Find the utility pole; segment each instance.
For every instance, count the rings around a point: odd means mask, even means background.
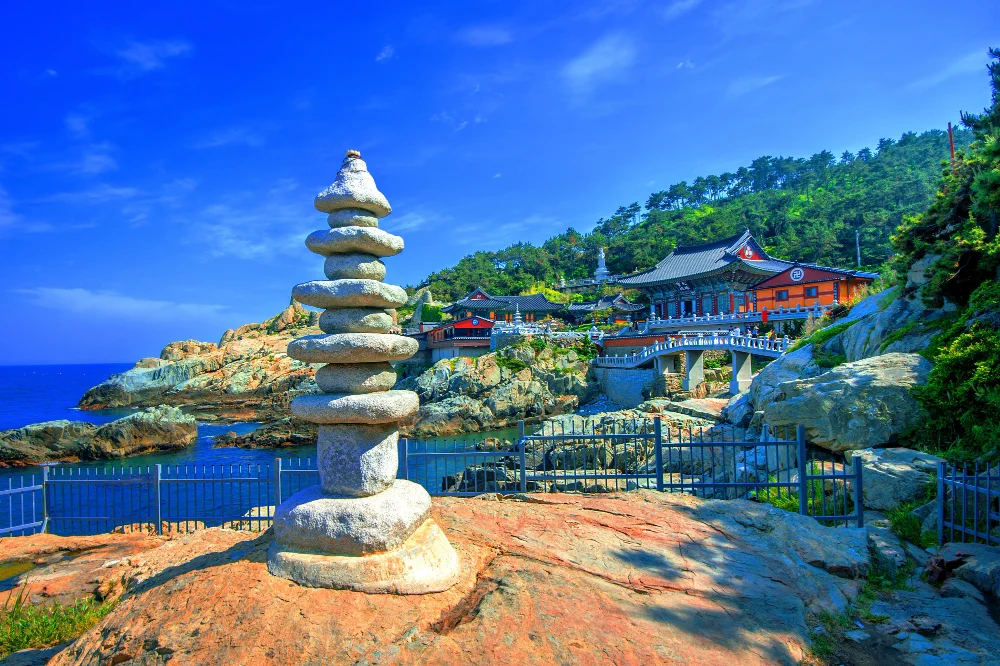
[[[856,247],[857,265],[860,270],[861,267],[861,258],[860,247],[859,230],[860,229],[856,228]]]
[[[952,126],[950,122],[948,124],[948,131],[950,147],[951,166],[953,175],[954,176],[956,168],[955,155],[955,150],[953,132]]]

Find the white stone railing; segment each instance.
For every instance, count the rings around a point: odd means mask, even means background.
[[[594,360],[594,364],[601,367],[632,367],[642,364],[655,356],[689,350],[716,350],[739,351],[761,356],[777,357],[784,353],[791,344],[789,338],[769,339],[761,337],[721,334],[686,334],[681,336],[672,337],[644,348],[635,354],[619,356],[599,356]]]
[[[666,328],[687,325],[704,325],[708,324],[729,325],[735,325],[751,323],[757,323],[762,321],[762,312],[746,312],[744,313],[726,313],[710,315],[697,315],[685,317],[674,317],[660,318],[652,315],[647,321],[645,330],[657,328]],[[768,311],[768,321],[799,319],[807,318],[811,316],[817,318],[822,317],[833,305],[818,305],[803,307],[799,305],[794,308],[784,308],[784,306]]]

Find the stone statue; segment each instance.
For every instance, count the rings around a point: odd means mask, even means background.
[[[305,246],[325,258],[326,280],[306,282],[293,288],[293,299],[303,304],[324,309],[318,324],[325,334],[301,337],[288,344],[289,357],[308,363],[325,363],[315,374],[321,394],[298,396],[291,401],[292,415],[319,424],[316,452],[321,483],[297,493],[275,508],[274,541],[268,553],[269,572],[307,586],[349,589],[372,593],[418,594],[446,590],[457,581],[460,567],[458,556],[437,524],[429,516],[431,498],[421,485],[396,478],[398,462],[398,422],[419,410],[415,392],[391,390],[397,378],[390,363],[411,357],[419,347],[414,339],[388,333],[394,324],[391,309],[405,304],[408,296],[402,288],[382,283],[386,270],[381,258],[402,252],[403,240],[378,228],[378,220],[392,212],[387,200],[378,190],[358,152],[349,150],[334,183],[316,197],[315,208],[328,214],[329,229],[309,234]]]
[[[606,266],[605,251],[603,247],[600,247],[598,253],[598,265],[595,274],[595,280],[598,282],[603,282],[608,281],[610,274]]]

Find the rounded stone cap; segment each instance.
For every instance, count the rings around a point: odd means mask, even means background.
[[[385,217],[391,212],[391,208],[385,196],[379,192],[375,183],[359,153],[353,150],[348,152],[334,182],[316,197],[314,204],[320,212],[331,213],[344,209],[360,209],[368,211],[378,218]]]

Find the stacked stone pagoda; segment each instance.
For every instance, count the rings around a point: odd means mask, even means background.
[[[387,270],[380,259],[403,251],[403,240],[378,228],[378,220],[392,212],[387,200],[378,190],[358,152],[349,150],[334,183],[316,197],[315,208],[328,214],[329,229],[309,234],[305,244],[313,252],[325,257],[325,279],[296,285],[292,297],[300,303],[324,309],[319,322],[324,334],[301,337],[288,344],[288,356],[304,362],[325,364],[316,371],[316,381],[322,393],[293,398],[290,409],[295,416],[319,424],[317,459],[321,483],[297,493],[277,507],[274,517],[275,540],[267,556],[270,573],[310,586],[349,589],[373,593],[417,594],[445,590],[458,581],[459,559],[442,531],[429,516],[430,498],[423,486],[396,478],[398,462],[398,423],[420,408],[415,392],[391,390],[397,378],[389,362],[410,358],[419,348],[415,339],[389,333],[394,322],[390,310],[406,303],[407,295],[402,288],[382,283]]]

